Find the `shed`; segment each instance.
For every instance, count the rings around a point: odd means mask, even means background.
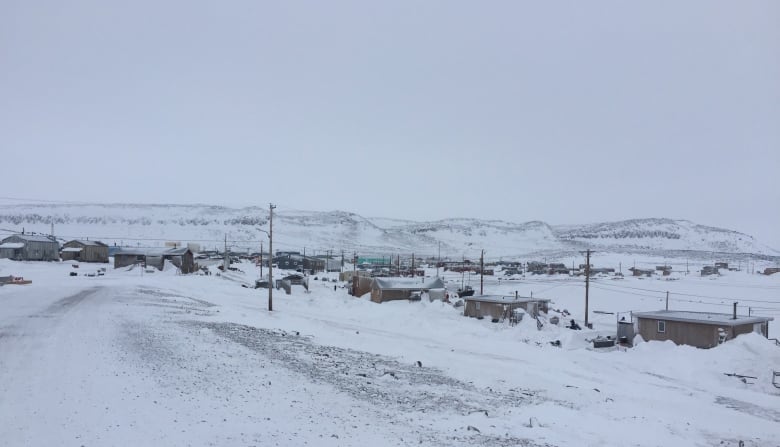
[[[464,316],[479,318],[485,318],[496,319],[509,318],[514,310],[520,308],[524,310],[535,318],[542,312],[547,313],[550,300],[537,298],[494,295],[480,295],[480,296],[465,297]]]
[[[402,300],[411,298],[413,292],[418,292],[429,291],[432,289],[441,289],[445,288],[443,281],[438,278],[426,281],[420,281],[419,279],[403,278],[374,278],[371,283],[371,300],[377,303],[394,300]]]
[[[108,246],[100,241],[78,240],[73,240],[64,244],[61,253],[62,260],[75,260],[83,262],[91,262],[108,263]]]
[[[703,266],[701,270],[701,276],[703,276],[718,275],[719,273],[718,267],[712,266]]]
[[[661,311],[633,313],[633,317],[637,320],[637,333],[647,340],[654,340],[661,341],[670,340],[677,344],[683,344],[703,348],[712,348],[723,342],[734,338],[739,335],[754,332],[768,338],[768,322],[774,319],[770,317],[747,316],[719,313],[662,310]]]
[[[8,237],[0,241],[0,258],[7,258],[15,260],[28,261],[59,261],[59,243],[52,237],[41,235],[16,234]]]
[[[194,255],[192,251],[189,247],[182,247],[168,250],[162,253],[163,260],[169,260],[172,264],[180,269],[181,273],[186,274],[195,272],[197,270],[197,266],[194,261]]]
[[[297,274],[291,274],[286,276],[281,279],[287,281],[288,281],[290,285],[303,285],[304,279],[304,275],[295,273]]]
[[[627,269],[632,272],[633,276],[645,276],[649,277],[653,275],[654,271],[655,270],[649,269],[641,269],[634,267]]]

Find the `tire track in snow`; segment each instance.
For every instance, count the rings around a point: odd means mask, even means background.
[[[349,349],[313,344],[311,340],[293,333],[263,329],[232,323],[219,323],[195,321],[181,323],[196,329],[207,328],[217,335],[257,352],[275,364],[305,377],[312,383],[325,383],[354,398],[366,402],[390,419],[404,413],[429,413],[445,417],[449,414],[467,416],[472,413],[492,413],[548,401],[535,391],[520,389],[496,390],[489,388],[483,389],[447,376],[439,369],[403,364],[389,357]],[[463,442],[469,445],[502,446],[538,446],[533,440],[508,436],[498,437],[467,430],[467,434],[451,437],[438,432],[425,434],[426,441],[446,445]]]

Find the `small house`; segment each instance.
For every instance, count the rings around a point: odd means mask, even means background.
[[[108,263],[108,246],[100,241],[78,240],[73,240],[63,244],[61,252],[61,257],[63,261],[70,260],[74,260],[82,262],[89,262]]]
[[[529,273],[536,274],[542,274],[547,270],[548,266],[546,263],[536,262],[537,261],[532,261],[527,263],[527,267],[526,269]]]
[[[701,276],[703,276],[718,275],[719,273],[718,267],[712,266],[703,266],[701,270]]]
[[[273,258],[273,262],[278,268],[282,269],[313,273],[316,272],[324,271],[326,267],[326,259],[322,259],[314,257],[301,255],[299,252],[286,252],[278,251]]]
[[[633,276],[638,277],[646,276],[649,277],[653,275],[654,271],[655,270],[649,269],[641,269],[633,267],[627,270],[631,271]]]
[[[704,312],[679,311],[661,310],[661,311],[633,313],[636,320],[637,332],[645,340],[654,340],[661,341],[670,340],[677,344],[691,345],[700,348],[711,348],[744,333],[756,332],[768,338],[768,322],[773,320],[773,317],[753,316],[740,316],[735,313],[731,314]]]
[[[489,318],[493,320],[497,320],[505,318],[509,318],[514,310],[519,308],[524,310],[535,318],[542,312],[547,313],[550,300],[537,298],[494,295],[480,295],[480,296],[465,297],[464,316],[476,318]]]
[[[59,261],[60,257],[59,250],[59,244],[53,237],[41,235],[18,234],[7,237],[0,242],[0,258],[7,258],[22,261]]]
[[[137,264],[141,264],[148,267],[153,267],[162,270],[164,266],[164,261],[167,260],[177,267],[183,273],[193,273],[197,268],[192,251],[189,248],[184,247],[180,248],[169,249],[151,248],[136,248],[120,249],[114,253],[114,268],[119,268]]]
[[[412,298],[413,293],[418,292],[427,292],[433,289],[445,289],[443,281],[438,278],[426,281],[421,281],[420,279],[404,278],[373,278],[371,285],[371,301],[378,303],[394,300],[403,300]]]
[[[286,276],[282,278],[282,280],[287,281],[292,285],[303,285],[304,279],[304,275],[295,273],[297,274],[291,274]]]
[[[565,264],[559,263],[550,263],[547,269],[547,274],[551,275],[556,274],[569,274],[570,270],[570,269],[565,266]]]
[[[186,274],[193,273],[198,268],[194,261],[195,256],[191,249],[187,247],[169,249],[162,253],[163,259],[169,261],[181,271],[181,273]]]

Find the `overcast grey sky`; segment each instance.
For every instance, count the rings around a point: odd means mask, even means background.
[[[0,195],[33,199],[151,203],[277,204],[298,209],[352,211],[364,215],[424,220],[451,217],[476,217],[567,224],[644,217],[682,218],[746,232],[780,249],[780,1],[529,2],[397,1],[226,1],[0,1]]]

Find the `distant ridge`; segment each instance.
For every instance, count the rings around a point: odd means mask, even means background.
[[[609,252],[654,254],[675,257],[711,257],[714,252],[772,258],[780,256],[780,252],[760,243],[751,236],[732,230],[702,225],[686,220],[651,218],[577,225],[552,225],[539,221],[518,223],[470,218],[456,218],[424,222],[388,217],[366,218],[354,213],[342,211],[322,212],[278,209],[275,213],[274,232],[274,247],[279,250],[303,250],[306,246],[310,252],[357,253],[361,255],[415,253],[421,256],[441,254],[452,257],[475,257],[484,248],[490,257],[567,256],[587,247]],[[267,228],[268,210],[260,207],[235,208],[211,205],[94,204],[41,202],[0,204],[0,235],[22,230],[49,234],[53,222],[56,236],[64,238],[95,238],[111,244],[138,246],[156,246],[168,241],[196,242],[207,248],[221,247],[226,233],[232,247],[257,251],[267,235],[259,230]]]

